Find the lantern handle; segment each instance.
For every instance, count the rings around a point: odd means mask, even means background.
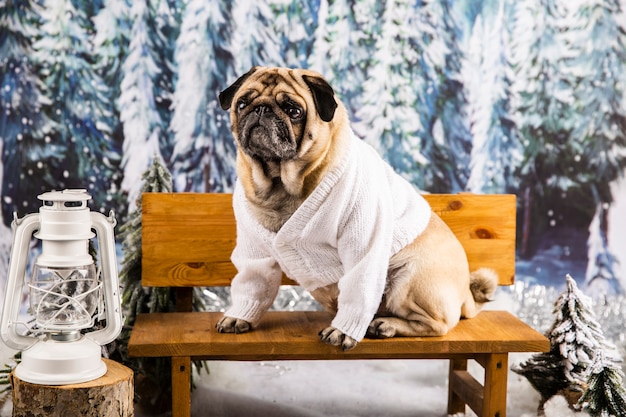
[[[19,310],[21,305],[23,281],[26,274],[26,265],[28,257],[30,241],[34,232],[40,228],[40,220],[39,213],[34,213],[25,216],[20,219],[15,215],[12,223],[13,235],[13,242],[11,250],[10,261],[7,278],[5,296],[0,327],[0,336],[6,345],[11,348],[19,350],[23,350],[34,344],[39,339],[32,337],[24,336],[17,333],[16,326],[20,323],[18,322]]]
[[[101,264],[102,279],[105,301],[106,325],[103,329],[85,334],[85,336],[93,340],[100,345],[104,345],[113,341],[121,333],[122,325],[121,300],[115,253],[114,227],[116,222],[113,212],[111,211],[108,218],[99,212],[90,212],[93,229],[95,229],[99,248]]]

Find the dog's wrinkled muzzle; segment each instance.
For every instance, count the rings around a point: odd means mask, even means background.
[[[275,114],[270,106],[262,105],[255,108],[247,114],[240,118],[239,135],[239,141],[245,153],[255,158],[268,161],[286,160],[293,159],[297,154],[297,144],[289,128],[288,124]]]

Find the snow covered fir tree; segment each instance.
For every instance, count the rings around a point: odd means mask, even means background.
[[[607,345],[600,326],[596,320],[591,304],[591,300],[579,290],[575,280],[568,274],[566,280],[566,289],[556,301],[554,309],[555,319],[553,326],[547,332],[548,337],[563,359],[566,380],[572,385],[583,385],[588,374],[588,369],[598,349],[606,349]]]
[[[568,274],[566,278],[566,288],[559,296],[554,304],[554,321],[546,335],[549,339],[551,348],[549,352],[535,354],[525,362],[512,367],[513,371],[525,377],[541,396],[538,408],[539,414],[543,416],[545,403],[556,395],[564,395],[573,408],[582,405],[592,411],[592,415],[600,415],[605,410],[613,413],[621,409],[620,413],[607,415],[624,415],[624,389],[621,385],[621,369],[618,364],[618,353],[615,346],[606,339],[593,311],[591,299],[580,291],[574,279]]]
[[[626,55],[623,0],[551,1],[547,2],[499,0],[482,2],[439,0],[410,2],[405,0],[309,0],[213,1],[107,0],[99,2],[44,0],[40,6],[25,0],[9,0],[1,3],[0,70],[0,137],[3,145],[1,198],[4,224],[8,225],[14,211],[23,214],[36,208],[35,196],[45,190],[72,187],[86,188],[93,196],[97,210],[114,210],[123,217],[134,206],[143,173],[156,153],[173,174],[174,191],[232,191],[235,153],[227,116],[217,104],[217,94],[251,65],[303,66],[322,71],[346,105],[358,136],[375,146],[394,168],[418,188],[431,192],[509,192],[519,195],[519,253],[529,260],[554,240],[575,263],[574,251],[588,251],[585,280],[609,291],[621,292],[626,274],[626,257],[619,219],[614,219],[623,200],[625,157],[624,65]],[[561,235],[577,232],[574,243],[563,242]]]
[[[127,346],[131,330],[139,313],[170,312],[175,310],[176,289],[171,288],[143,287],[141,283],[141,262],[142,258],[141,241],[142,202],[139,194],[136,203],[136,207],[127,220],[120,228],[120,235],[124,255],[120,272],[120,284],[122,288],[122,302],[125,320],[123,331],[114,343],[111,357],[118,360],[131,368],[135,373],[135,380],[137,401],[144,411],[157,411],[168,408],[163,403],[171,398],[170,390],[171,370],[169,358],[132,358],[128,356]],[[172,193],[172,175],[162,163],[158,155],[154,155],[151,166],[142,177],[143,184],[140,193]],[[193,302],[195,309],[204,309],[203,298],[195,296]],[[200,361],[193,363],[198,370],[204,369],[204,364]]]
[[[619,363],[612,356],[607,356],[603,350],[599,350],[596,354],[593,362],[590,367],[587,389],[580,399],[577,405],[582,409],[586,410],[591,416],[598,417],[617,417],[626,415],[626,389],[624,386],[624,374]]]

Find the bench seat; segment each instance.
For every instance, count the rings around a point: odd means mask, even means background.
[[[217,360],[261,361],[265,360],[356,359],[392,359],[449,358],[453,355],[465,357],[483,353],[501,353],[523,351],[541,351],[549,349],[549,343],[544,337],[526,325],[510,313],[503,311],[484,311],[471,320],[463,320],[446,335],[441,337],[402,337],[387,339],[365,339],[352,350],[343,352],[335,347],[320,342],[317,333],[328,325],[332,318],[328,313],[315,311],[272,311],[265,314],[258,326],[252,332],[236,335],[217,332],[214,327],[223,313],[209,312],[175,313],[156,313],[139,315],[129,343],[130,356],[147,357],[158,357],[191,356],[197,358]]]

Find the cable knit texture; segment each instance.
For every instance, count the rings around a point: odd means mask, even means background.
[[[233,201],[237,225],[237,243],[231,259],[239,271],[232,283],[232,305],[224,314],[256,323],[273,302],[281,282],[282,271],[309,291],[337,283],[339,288],[338,311],[332,322],[333,326],[358,341],[362,339],[382,299],[390,257],[412,242],[426,228],[432,212],[427,202],[409,183],[394,172],[370,146],[353,136],[348,154],[339,166],[327,174],[319,185],[276,234],[266,229],[252,216],[240,182],[236,184]]]

